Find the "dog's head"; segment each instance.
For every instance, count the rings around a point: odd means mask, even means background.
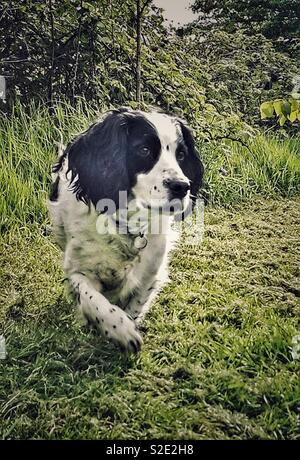
[[[134,197],[141,207],[162,209],[166,212],[181,212],[191,208],[202,182],[203,166],[195,149],[195,144],[191,131],[183,121],[175,117],[156,112],[149,113],[122,108],[109,112],[103,119],[92,126],[67,147],[68,161],[68,168],[71,173],[71,182],[77,198],[87,202],[92,202],[96,207],[100,200],[112,200],[119,207],[119,191],[126,191],[130,197]]]

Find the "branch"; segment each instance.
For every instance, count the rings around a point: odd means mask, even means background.
[[[74,101],[75,93],[75,88],[77,76],[78,67],[79,55],[79,51],[81,36],[82,21],[83,15],[82,4],[82,0],[81,0],[80,5],[81,10],[81,14],[79,19],[78,30],[77,39],[76,56],[74,70],[74,75],[72,87],[72,95]]]
[[[146,0],[145,2],[141,7],[140,14],[142,15],[145,9],[152,1],[153,0]]]
[[[23,58],[25,59],[6,60],[8,59],[2,60],[0,60],[0,63],[3,64],[12,64],[32,61],[33,62],[37,62],[35,61],[30,60],[32,59],[28,58]]]
[[[239,143],[249,151],[252,156],[254,156],[253,152],[252,151],[246,142],[239,138],[235,138],[229,135],[219,136],[213,137],[210,132],[207,131],[210,136],[211,140],[223,140],[225,139],[230,140],[234,142],[238,142]]]
[[[49,109],[50,115],[52,110],[53,92],[53,78],[54,72],[55,50],[55,43],[54,28],[54,24],[53,9],[52,0],[49,0],[49,7],[51,38],[51,58],[50,65],[51,65],[49,74],[48,91],[48,99]]]

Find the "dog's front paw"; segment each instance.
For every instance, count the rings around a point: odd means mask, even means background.
[[[136,353],[140,351],[142,343],[142,338],[138,331],[135,323],[133,319],[128,315],[122,311],[120,316],[116,312],[115,317],[113,322],[109,324],[105,324],[106,328],[104,332],[105,337],[109,339],[119,346],[122,351],[132,352]]]

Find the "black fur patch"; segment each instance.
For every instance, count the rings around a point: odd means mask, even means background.
[[[119,207],[119,191],[125,191],[129,192],[135,182],[136,175],[141,172],[146,172],[152,169],[159,156],[161,147],[158,134],[154,126],[142,115],[136,112],[122,108],[111,112],[100,122],[96,123],[67,147],[63,157],[68,153],[69,169],[71,173],[71,180],[77,199],[87,203],[91,202],[96,206],[99,200],[110,199]],[[146,158],[138,154],[143,147],[147,147],[152,153]],[[60,164],[63,165],[63,159],[60,159]]]
[[[179,162],[181,168],[186,177],[191,181],[191,191],[193,202],[194,202],[199,190],[202,185],[202,181],[204,173],[204,167],[200,159],[195,147],[195,143],[194,138],[190,129],[180,120],[180,126],[182,131],[183,139],[180,143],[179,141],[176,151],[176,154],[182,150],[186,152],[186,154],[183,161]]]
[[[50,201],[55,202],[58,200],[59,194],[58,187],[59,189],[59,177],[57,177],[55,181],[51,184],[50,196],[49,197]]]
[[[187,210],[182,214],[175,217],[175,220],[182,220],[189,215],[192,210],[194,206],[200,189],[202,185],[204,172],[204,167],[202,162],[197,151],[196,151],[194,138],[191,131],[182,120],[178,120],[181,128],[183,138],[179,142],[176,151],[176,157],[181,150],[185,152],[184,160],[180,161],[177,160],[182,170],[185,175],[190,181],[191,204]]]
[[[129,133],[128,140],[127,163],[127,168],[131,187],[135,186],[137,174],[141,173],[146,173],[150,171],[158,160],[161,152],[161,144],[157,130],[144,116],[139,114],[129,121]],[[148,155],[144,157],[143,152],[145,148],[149,151]]]

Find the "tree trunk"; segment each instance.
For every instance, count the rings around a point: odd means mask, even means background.
[[[54,27],[54,22],[52,4],[52,0],[49,0],[49,13],[50,17],[51,39],[51,61],[49,74],[48,89],[48,109],[50,114],[52,115],[53,113],[53,88],[54,68],[55,48]]]
[[[136,22],[136,99],[138,106],[138,108],[140,108],[141,100],[141,21],[142,17],[141,4],[141,0],[137,0],[136,5],[137,5]]]

